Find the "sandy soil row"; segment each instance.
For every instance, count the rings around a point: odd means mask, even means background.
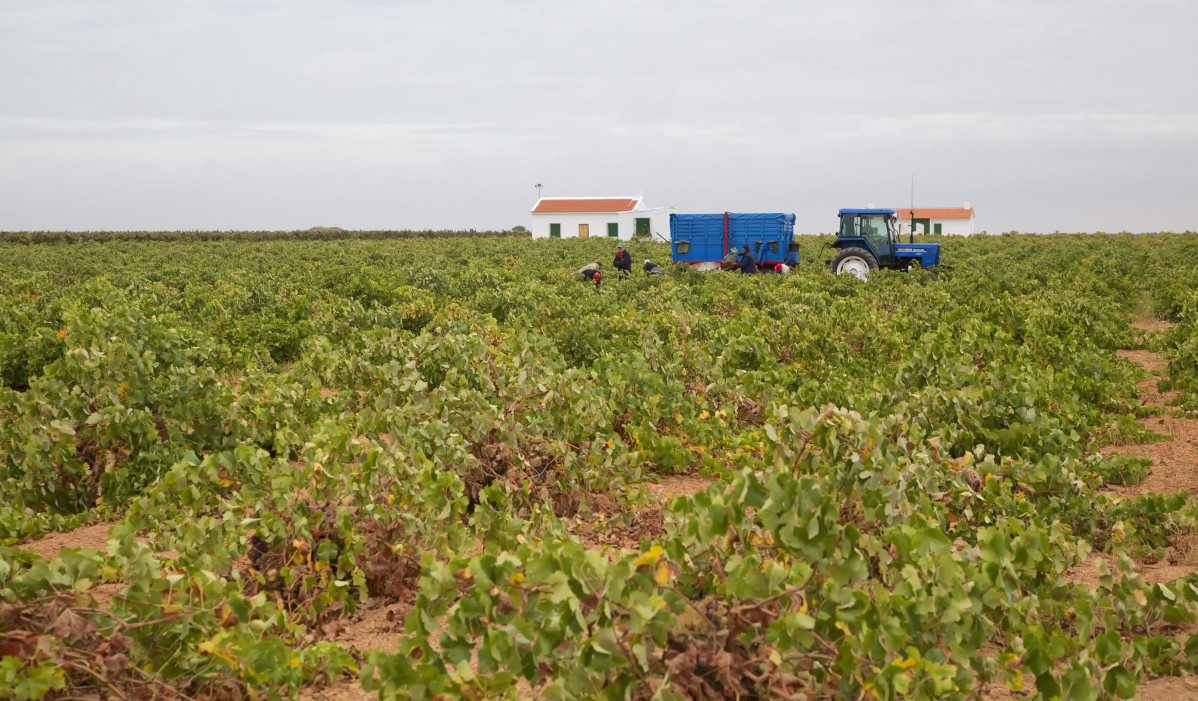
[[[1198,498],[1198,420],[1169,417],[1171,402],[1176,398],[1177,392],[1158,392],[1157,385],[1168,366],[1167,360],[1156,353],[1145,350],[1120,350],[1118,356],[1135,362],[1154,376],[1139,382],[1141,404],[1160,408],[1165,414],[1138,419],[1142,426],[1170,438],[1158,442],[1135,445],[1109,446],[1101,451],[1105,454],[1114,452],[1153,459],[1147,477],[1137,485],[1110,487],[1111,492],[1130,498],[1152,493],[1169,494],[1182,489],[1188,490],[1192,498]],[[1170,546],[1168,557],[1157,562],[1137,562],[1135,570],[1150,583],[1167,582],[1198,571],[1198,545],[1192,537]],[[1185,698],[1198,698],[1198,676],[1190,675],[1184,677],[1158,677],[1139,684],[1136,698],[1146,701],[1174,701]],[[1100,586],[1097,561],[1104,560],[1110,572],[1116,571],[1116,558],[1099,552],[1070,572],[1068,580],[1094,590]],[[983,691],[983,698],[990,700],[1022,698],[1010,692],[1001,684],[990,684]],[[1152,320],[1140,320],[1131,324],[1136,328],[1151,333],[1167,330],[1173,324]],[[1193,634],[1198,633],[1198,625],[1182,627],[1176,636],[1182,644]]]

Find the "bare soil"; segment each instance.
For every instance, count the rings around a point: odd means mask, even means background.
[[[80,527],[68,532],[60,533],[50,533],[39,539],[15,546],[32,551],[43,559],[53,559],[57,557],[60,550],[64,548],[86,548],[104,551],[112,523],[98,523]]]
[[[663,503],[667,502],[677,496],[690,496],[704,490],[714,482],[714,478],[695,475],[670,475],[662,477],[660,483],[646,483],[642,485],[654,496]]]
[[[1135,497],[1151,493],[1170,494],[1182,489],[1188,490],[1192,498],[1198,496],[1198,419],[1177,418],[1167,415],[1161,416],[1148,416],[1137,420],[1142,426],[1157,433],[1168,435],[1170,439],[1157,442],[1134,445],[1108,446],[1102,453],[1117,452],[1134,456],[1151,458],[1153,462],[1146,479],[1136,485],[1111,487],[1111,491],[1125,497]],[[1168,362],[1152,351],[1138,350],[1119,351],[1119,356],[1136,362],[1155,376],[1140,382],[1141,402],[1144,406],[1157,407],[1167,412],[1170,404],[1176,397],[1176,392],[1161,393],[1157,390],[1158,376],[1163,374]]]
[[[1115,452],[1151,458],[1153,462],[1146,479],[1137,485],[1111,488],[1121,496],[1134,497],[1152,493],[1170,494],[1180,489],[1188,490],[1192,498],[1198,497],[1198,420],[1166,416],[1141,417],[1138,423],[1154,432],[1169,435],[1169,439],[1148,444],[1108,447],[1103,453]],[[1168,582],[1198,571],[1198,537],[1191,534],[1180,538],[1170,547],[1168,557],[1158,562],[1139,562],[1135,570],[1150,583]],[[1136,363],[1155,376],[1139,383],[1141,404],[1166,410],[1177,396],[1176,392],[1159,392],[1156,385],[1168,366],[1167,360],[1148,350],[1121,350],[1117,354]],[[1138,686],[1137,697],[1143,701],[1172,701],[1198,698],[1198,676],[1188,675],[1184,677],[1163,676],[1145,681]],[[1100,587],[1099,575],[1095,567],[1097,559],[1105,560],[1110,571],[1117,572],[1115,557],[1097,552],[1070,573],[1067,579],[1092,589]],[[1135,328],[1150,332],[1164,331],[1174,325],[1168,322],[1140,319],[1130,324]],[[991,684],[982,694],[988,699],[1017,698],[1003,686]],[[1183,645],[1191,634],[1198,633],[1198,627],[1190,626],[1181,629],[1176,636]]]
[[[1141,318],[1132,321],[1130,325],[1134,328],[1146,331],[1155,332],[1164,331],[1172,328],[1175,324],[1170,322],[1153,319]]]

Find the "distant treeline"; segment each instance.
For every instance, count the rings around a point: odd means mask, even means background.
[[[66,244],[100,242],[135,241],[199,242],[204,241],[357,240],[422,239],[471,237],[527,237],[531,232],[514,229],[497,231],[456,230],[342,230],[334,228],[319,228],[310,230],[288,231],[108,231],[86,232],[0,232],[0,243],[23,244]]]

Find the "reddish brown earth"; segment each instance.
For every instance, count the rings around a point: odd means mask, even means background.
[[[1198,420],[1171,417],[1167,414],[1178,393],[1157,391],[1157,384],[1167,367],[1167,360],[1153,352],[1144,350],[1120,350],[1118,355],[1138,364],[1154,376],[1139,383],[1141,404],[1160,408],[1166,415],[1145,417],[1138,420],[1141,425],[1168,438],[1158,442],[1136,445],[1125,445],[1103,449],[1104,453],[1115,452],[1153,459],[1153,463],[1145,480],[1130,487],[1113,487],[1112,491],[1122,496],[1134,497],[1150,493],[1171,493],[1181,489],[1189,490],[1192,498],[1198,497]],[[1134,570],[1151,583],[1166,582],[1198,571],[1198,541],[1192,535],[1182,537],[1170,547],[1168,557],[1160,562],[1137,562]],[[1146,701],[1172,701],[1198,698],[1198,677],[1190,675],[1184,677],[1160,677],[1140,683],[1136,697]],[[1116,557],[1096,553],[1071,573],[1070,581],[1095,589],[1100,585],[1096,564],[1097,559],[1105,560],[1110,572],[1116,572]],[[1137,320],[1131,326],[1149,332],[1160,332],[1172,327],[1171,323],[1152,320]],[[1184,644],[1190,635],[1198,631],[1198,627],[1188,625],[1177,633],[1178,640]],[[1015,698],[1003,687],[997,694],[986,693],[986,699]]]
[[[695,475],[671,475],[662,477],[660,484],[646,483],[642,485],[652,495],[662,502],[667,502],[677,496],[689,496],[704,490],[715,481],[714,478]]]
[[[1192,497],[1198,496],[1198,420],[1168,416],[1178,392],[1159,392],[1156,385],[1167,366],[1167,361],[1150,350],[1119,351],[1119,356],[1138,363],[1154,376],[1139,383],[1142,405],[1159,408],[1163,414],[1141,418],[1137,421],[1147,429],[1169,436],[1167,440],[1135,445],[1110,446],[1101,452],[1115,452],[1152,459],[1153,463],[1145,480],[1136,485],[1124,487],[1112,487],[1111,491],[1126,497],[1134,497],[1150,493],[1168,494],[1183,489],[1188,490]]]
[[[1167,360],[1150,351],[1120,351],[1120,356],[1133,360],[1155,376],[1140,383],[1142,403],[1146,406],[1161,407],[1167,415],[1141,418],[1138,423],[1156,432],[1169,435],[1170,439],[1159,442],[1118,448],[1118,452],[1152,458],[1153,464],[1146,479],[1138,485],[1119,488],[1116,492],[1128,496],[1136,496],[1148,493],[1170,493],[1182,489],[1188,490],[1192,498],[1198,497],[1198,420],[1169,417],[1167,412],[1177,392],[1160,393],[1155,386],[1167,367]],[[1167,560],[1151,564],[1139,564],[1137,570],[1149,583],[1164,582],[1198,571],[1198,550],[1191,535],[1171,547]],[[1184,677],[1159,677],[1140,684],[1136,696],[1143,701],[1172,701],[1198,698],[1198,676],[1188,675]],[[1173,324],[1157,321],[1140,321],[1132,326],[1151,332],[1167,330]],[[1194,631],[1192,626],[1176,636],[1183,644]]]
[[[1139,484],[1127,487],[1112,487],[1110,491],[1129,498],[1151,493],[1171,493],[1181,489],[1188,489],[1192,497],[1198,496],[1198,420],[1168,417],[1170,403],[1178,396],[1176,392],[1159,392],[1156,385],[1168,366],[1167,360],[1148,350],[1119,350],[1118,356],[1136,363],[1154,376],[1139,383],[1141,404],[1160,408],[1165,415],[1144,417],[1138,420],[1141,425],[1168,438],[1157,442],[1135,445],[1107,446],[1102,453],[1116,452],[1154,460],[1147,477]],[[1158,562],[1137,562],[1132,569],[1150,583],[1168,582],[1198,570],[1198,536],[1182,536],[1169,550],[1168,557]],[[1198,677],[1190,675],[1184,677],[1161,677],[1144,681],[1138,686],[1136,698],[1146,701],[1176,701],[1180,699],[1198,699]],[[1097,565],[1099,559],[1118,577],[1118,557],[1096,552],[1068,573],[1066,580],[1095,590],[1101,585]],[[992,701],[1025,698],[1007,689],[1003,682],[992,682],[979,689],[982,698]],[[1136,320],[1131,326],[1151,334],[1172,328],[1172,324],[1154,320]],[[1176,630],[1176,636],[1183,645],[1191,634],[1198,633],[1198,626],[1190,625]],[[1033,680],[1025,677],[1025,692],[1034,691]]]
[[[387,653],[394,652],[400,637],[403,633],[403,619],[411,606],[395,603],[373,602],[363,606],[334,639],[364,654],[375,648]],[[304,689],[298,698],[313,701],[352,701],[377,698],[377,694],[368,694],[362,690],[358,678],[340,678],[321,689]]]
[[[1143,318],[1132,321],[1130,325],[1134,328],[1147,331],[1154,332],[1165,331],[1176,325],[1171,322]]]
[[[60,549],[67,548],[86,548],[104,551],[112,523],[98,523],[80,527],[66,533],[51,533],[39,539],[17,545],[16,547],[32,551],[40,557],[46,559],[53,559],[57,557]]]

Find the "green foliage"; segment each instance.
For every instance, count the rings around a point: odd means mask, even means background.
[[[75,660],[124,665],[111,683],[130,694],[291,694],[315,680],[356,673],[386,698],[518,696],[528,684],[546,698],[755,697],[966,698],[991,681],[1050,698],[1128,697],[1147,675],[1190,673],[1198,662],[1198,644],[1181,646],[1169,633],[1195,620],[1198,577],[1152,586],[1130,570],[1128,557],[1161,552],[1195,527],[1187,493],[1120,499],[1108,489],[1144,479],[1145,461],[1097,451],[1110,443],[1154,440],[1136,421],[1138,371],[1114,352],[1143,342],[1126,323],[1143,299],[1178,324],[1162,342],[1183,406],[1198,409],[1197,250],[1191,236],[987,236],[945,242],[953,274],[938,280],[882,270],[865,283],[825,272],[825,237],[799,237],[803,262],[791,276],[701,274],[675,267],[667,275],[580,285],[571,274],[581,263],[611,258],[611,241],[325,233],[35,236],[0,241],[0,540],[9,543],[105,517],[114,522],[106,552],[71,550],[47,561],[18,546],[0,548],[1,634],[45,642],[52,656],[18,645],[0,661],[0,687],[26,697],[105,691]],[[347,618],[382,601],[408,611],[397,651],[354,653],[332,638]],[[658,505],[640,484],[696,470],[722,477],[708,489]],[[1119,563],[1095,591],[1069,582],[1094,550]],[[637,241],[633,255],[668,261],[667,245]]]

